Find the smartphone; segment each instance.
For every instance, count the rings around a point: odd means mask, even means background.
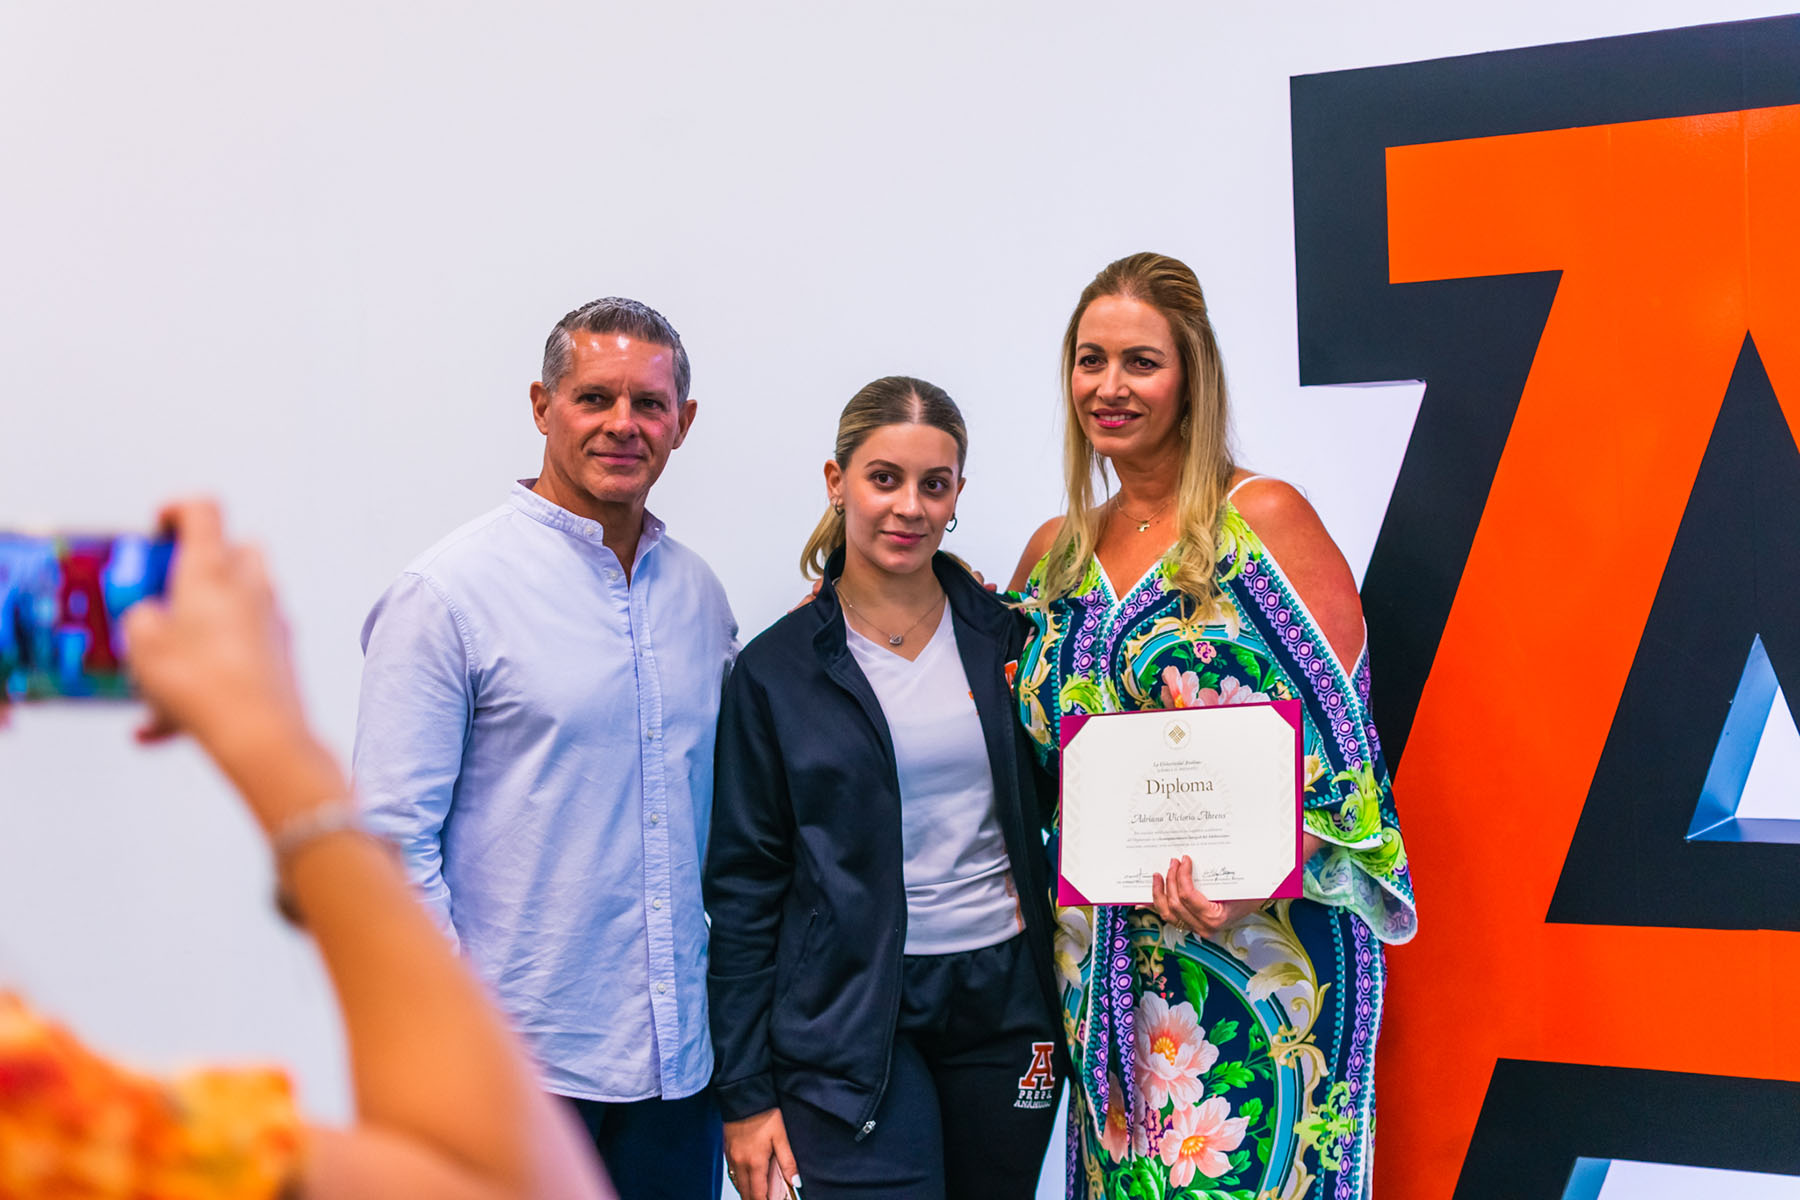
[[[171,539],[140,534],[32,534],[0,532],[0,688],[9,700],[90,699],[126,699],[133,694],[119,619],[133,603],[164,594],[173,550]]]
[[[775,1160],[771,1158],[769,1168],[768,1190],[767,1194],[770,1200],[802,1200],[798,1184],[784,1178]]]

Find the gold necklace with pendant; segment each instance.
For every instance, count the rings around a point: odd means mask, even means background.
[[[1168,501],[1148,517],[1140,519],[1126,512],[1116,497],[1113,502],[1115,510],[1129,521],[1136,523],[1138,533],[1147,532],[1150,524],[1168,510],[1173,501]]]

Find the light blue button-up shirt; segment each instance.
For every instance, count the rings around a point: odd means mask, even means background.
[[[376,603],[363,628],[365,659],[354,759],[355,776],[371,827],[399,843],[414,881],[442,924],[484,976],[539,1062],[545,1088],[559,1095],[613,1102],[689,1096],[706,1086],[712,1067],[706,1001],[706,944],[699,874],[711,812],[715,731],[723,680],[737,649],[735,623],[721,584],[704,562],[647,514],[629,584],[600,527],[532,492],[526,480],[513,488],[507,504],[458,529],[415,561]]]

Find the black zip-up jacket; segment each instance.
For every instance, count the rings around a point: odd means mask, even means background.
[[[844,618],[830,580],[842,569],[840,550],[815,600],[777,622],[742,649],[725,688],[717,739],[713,817],[703,883],[710,931],[709,997],[717,1099],[725,1120],[742,1119],[776,1106],[778,1092],[808,1101],[868,1134],[886,1083],[899,1006],[906,918],[899,784],[891,737],[878,700],[847,646]],[[994,782],[996,807],[1044,997],[1056,1028],[1061,1026],[1052,957],[1053,924],[1043,832],[1053,812],[1054,786],[1038,765],[1016,715],[1005,666],[1017,658],[1030,625],[941,552],[932,565],[948,597],[958,648],[981,722]]]

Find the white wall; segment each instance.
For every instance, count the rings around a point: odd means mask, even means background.
[[[1056,510],[1055,342],[1080,285],[1113,256],[1148,247],[1184,256],[1207,284],[1236,393],[1245,459],[1306,486],[1360,572],[1417,405],[1418,388],[1301,391],[1296,380],[1287,88],[1289,75],[1770,14],[1782,5],[1754,0],[1521,0],[1485,7],[1434,2],[1140,3],[699,4],[60,3],[0,7],[0,524],[141,526],[160,497],[198,487],[224,495],[238,527],[269,545],[294,618],[307,691],[326,734],[347,751],[353,725],[361,615],[407,558],[535,469],[539,443],[525,410],[543,336],[561,312],[600,293],[634,294],[668,313],[692,350],[700,421],[653,497],[656,510],[718,568],[748,634],[780,614],[800,587],[793,560],[823,501],[818,474],[840,405],[866,379],[902,371],[943,383],[965,406],[974,439],[956,549],[993,575],[1008,574],[1029,530]],[[154,1065],[191,1057],[274,1057],[294,1063],[313,1109],[340,1116],[347,1105],[338,1034],[312,954],[269,914],[267,874],[247,825],[191,750],[132,751],[125,712],[28,712],[0,743],[0,969],[104,1045]],[[1341,473],[1302,470],[1308,446],[1340,447]]]

